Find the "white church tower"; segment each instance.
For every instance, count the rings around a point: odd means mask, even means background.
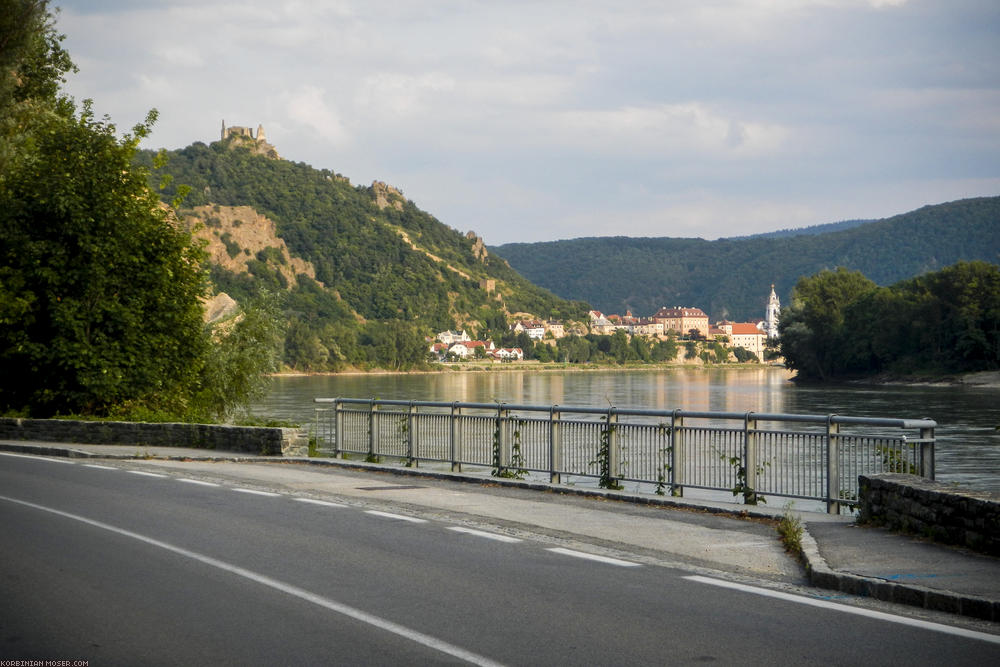
[[[764,330],[768,337],[773,339],[778,337],[778,326],[780,311],[780,302],[774,290],[774,285],[772,284],[767,306],[764,324]]]

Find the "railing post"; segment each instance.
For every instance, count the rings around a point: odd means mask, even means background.
[[[549,441],[550,483],[557,484],[561,482],[562,457],[560,424],[561,414],[557,406],[551,406],[549,417]]]
[[[607,419],[608,437],[608,471],[609,477],[617,482],[619,476],[620,456],[618,443],[617,430],[618,416],[616,408],[612,407],[609,410]]]
[[[462,413],[457,401],[451,405],[450,426],[450,446],[451,472],[461,472],[462,445],[461,440],[461,433],[459,421]]]
[[[369,436],[367,460],[370,461],[375,461],[376,457],[375,448],[376,435],[375,432],[377,423],[375,417],[377,406],[374,398],[370,399],[369,422],[368,434]]]
[[[920,474],[925,477],[931,480],[935,480],[935,431],[934,427],[920,428]]]
[[[682,497],[685,480],[685,469],[686,465],[684,443],[684,418],[679,414],[681,410],[674,410],[671,419],[670,449],[671,471],[671,496],[676,497]]]
[[[415,416],[416,408],[411,400],[407,412],[407,466],[417,467],[416,457],[417,451],[417,440],[415,426]]]
[[[334,402],[334,418],[333,449],[333,456],[336,457],[341,454],[343,439],[343,422],[344,424],[343,405],[338,397]]]
[[[744,454],[743,459],[745,468],[743,484],[744,488],[742,490],[745,504],[752,505],[757,504],[757,437],[756,431],[757,421],[752,418],[752,412],[747,412],[744,418]]]
[[[840,483],[839,460],[840,438],[839,439],[840,425],[833,421],[836,415],[829,415],[826,424],[827,456],[826,466],[827,470],[827,514],[840,514]]]

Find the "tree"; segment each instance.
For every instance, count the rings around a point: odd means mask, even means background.
[[[113,405],[131,400],[182,408],[185,389],[194,385],[207,345],[199,300],[207,287],[201,254],[185,231],[168,221],[168,213],[148,187],[146,172],[132,168],[131,158],[139,139],[148,132],[156,113],[119,141],[112,124],[95,120],[88,104],[76,118],[44,113],[33,118],[30,141],[25,141],[3,172],[0,182],[0,234],[4,239],[0,257],[0,360],[6,371],[0,383],[0,405],[45,416],[60,412],[104,413]]]
[[[813,276],[800,278],[793,292],[791,305],[783,310],[779,326],[781,350],[789,368],[796,370],[801,378],[825,379],[844,370],[845,350],[851,332],[845,326],[845,314],[849,306],[863,295],[875,289],[876,285],[859,272],[852,272],[840,267],[835,271],[825,270]]]
[[[278,369],[281,352],[281,344],[285,331],[280,319],[281,301],[275,293],[265,293],[242,307],[241,311],[231,322],[219,325],[213,335],[213,342],[204,358],[199,389],[192,402],[190,413],[203,419],[229,417],[235,411],[263,395],[269,382],[269,375]]]
[[[273,311],[249,308],[230,330],[212,332],[203,324],[201,301],[208,287],[203,253],[149,186],[149,171],[132,163],[139,141],[149,133],[156,111],[119,140],[113,123],[95,119],[89,101],[80,109],[58,93],[63,74],[73,66],[62,48],[46,1],[0,0],[0,77],[4,94],[0,99],[0,297],[0,410],[42,417],[73,413],[99,416],[143,413],[176,418],[226,416],[236,404],[256,395],[273,363]]]
[[[71,106],[68,100],[59,96],[59,88],[67,72],[76,71],[75,65],[60,44],[65,37],[55,30],[53,17],[48,8],[48,0],[0,0],[0,172],[4,171],[20,145],[30,136],[24,129],[31,116],[40,112],[70,115]]]

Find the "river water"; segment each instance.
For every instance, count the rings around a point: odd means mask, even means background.
[[[570,371],[548,370],[460,371],[424,374],[374,374],[276,377],[268,395],[252,408],[253,415],[309,423],[313,421],[314,397],[337,397],[492,403],[496,401],[521,404],[633,408],[668,410],[787,413],[902,418],[929,418],[937,421],[936,479],[982,490],[1000,491],[1000,388],[955,386],[799,386],[789,381],[790,374],[781,368],[688,368],[620,371]]]

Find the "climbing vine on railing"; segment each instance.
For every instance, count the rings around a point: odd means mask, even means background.
[[[527,421],[514,419],[515,429],[512,434],[511,455],[509,465],[504,465],[502,446],[502,435],[503,425],[506,420],[498,414],[495,421],[492,450],[492,459],[493,467],[491,474],[496,477],[519,479],[524,479],[526,472],[524,468],[525,463],[522,453],[522,438],[521,429]]]
[[[397,429],[400,436],[403,449],[406,453],[405,458],[405,467],[411,467],[414,465],[415,461],[411,454],[412,450],[410,441],[409,422],[408,415],[402,415],[397,423]]]
[[[504,471],[508,474],[504,476],[519,479],[523,479],[526,472],[524,469],[525,463],[522,453],[522,435],[521,430],[527,422],[524,420],[515,420],[515,424],[516,428],[512,434],[512,441],[510,467]]]
[[[673,447],[669,445],[660,449],[659,453],[663,458],[664,462],[659,468],[655,490],[655,494],[660,495],[665,495],[667,485],[666,481],[672,469],[672,467],[669,462]],[[664,423],[657,424],[657,434],[662,437],[669,438],[672,432],[672,427]]]
[[[748,485],[747,478],[747,469],[741,456],[731,456],[725,453],[720,453],[720,460],[726,462],[734,469],[735,473],[736,483],[731,489],[733,496],[743,495],[744,503],[749,505],[766,504],[766,498],[756,492],[754,488]],[[757,475],[763,474],[771,462],[767,461],[755,466],[755,471]]]
[[[494,422],[494,430],[492,444],[492,458],[493,468],[491,472],[492,476],[502,476],[504,468],[502,458],[502,434],[503,420],[498,411],[498,414]]]
[[[607,416],[600,417],[605,423],[601,431],[600,442],[595,459],[589,462],[589,465],[598,467],[599,473],[599,487],[615,490],[620,490],[624,488],[615,477],[611,468],[611,439],[616,429],[615,425],[610,422]]]

